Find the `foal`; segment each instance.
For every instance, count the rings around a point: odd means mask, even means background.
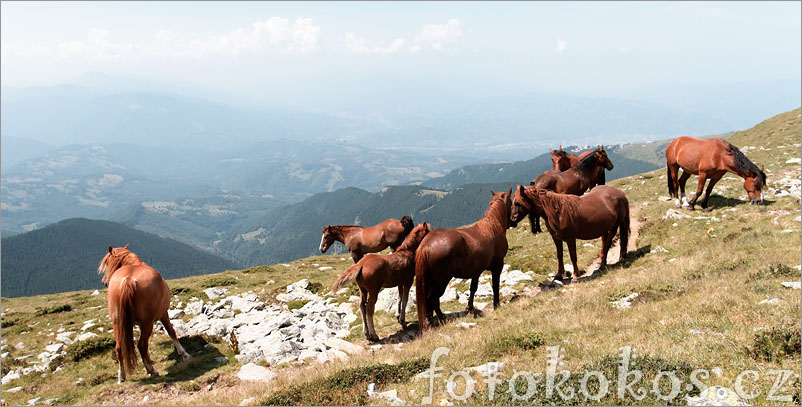
[[[360,290],[360,308],[363,324],[363,332],[369,341],[379,341],[373,323],[373,315],[379,291],[384,288],[398,287],[399,297],[398,314],[398,320],[402,328],[406,328],[405,315],[409,292],[415,276],[415,252],[420,243],[430,230],[429,225],[425,222],[413,228],[403,243],[396,251],[388,255],[368,254],[342,274],[333,285],[332,291],[337,291],[341,286],[356,281]]]
[[[319,250],[324,254],[335,241],[343,243],[351,254],[355,264],[367,253],[377,253],[389,247],[394,251],[404,240],[406,236],[415,226],[410,216],[403,216],[400,220],[390,219],[370,227],[365,227],[354,225],[333,225],[323,227]]]
[[[133,340],[133,324],[139,325],[141,331],[138,346],[146,371],[152,377],[160,375],[153,366],[148,350],[148,341],[153,331],[153,326],[156,320],[160,320],[174,344],[177,351],[184,360],[190,359],[190,355],[182,348],[168,315],[170,296],[168,285],[157,271],[140,260],[136,254],[128,250],[128,245],[122,248],[108,247],[108,252],[98,266],[98,273],[103,274],[102,283],[108,287],[107,302],[116,343],[115,351],[119,366],[118,383],[125,381],[127,371],[131,372],[137,363]]]

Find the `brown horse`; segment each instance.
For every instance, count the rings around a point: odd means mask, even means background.
[[[360,308],[363,324],[363,332],[369,341],[379,341],[373,322],[373,315],[379,291],[383,288],[398,287],[399,300],[398,309],[398,320],[402,328],[406,328],[405,315],[409,292],[415,276],[415,252],[423,238],[430,232],[430,226],[425,222],[413,229],[402,244],[394,253],[386,255],[368,254],[342,274],[333,285],[332,291],[336,291],[343,285],[356,281],[360,290]]]
[[[484,270],[491,270],[494,298],[493,304],[496,309],[499,304],[499,280],[508,246],[506,235],[511,205],[510,195],[512,190],[508,192],[492,193],[493,197],[483,218],[471,226],[459,229],[436,228],[426,236],[418,249],[415,257],[416,295],[418,317],[421,331],[430,327],[432,311],[436,312],[440,320],[444,320],[439,301],[452,277],[467,279],[471,279],[470,292],[467,308],[468,312],[473,312],[473,303],[474,295],[478,287],[479,277]]]
[[[356,264],[366,253],[373,253],[380,252],[389,246],[394,252],[414,226],[412,219],[408,216],[403,216],[401,220],[389,219],[372,227],[365,227],[353,225],[345,225],[323,226],[319,250],[324,254],[335,240],[344,244],[351,254],[353,260]]]
[[[576,239],[588,240],[602,237],[601,269],[606,268],[607,256],[617,230],[620,230],[621,259],[626,255],[629,233],[629,205],[625,194],[620,190],[607,186],[596,186],[589,193],[579,197],[571,195],[560,194],[530,186],[525,188],[519,184],[514,198],[510,221],[513,226],[529,213],[536,212],[545,218],[547,227],[556,246],[558,263],[558,272],[554,279],[562,280],[564,274],[563,251],[563,241],[567,244],[575,273],[574,277],[581,275],[576,258]]]
[[[745,179],[743,185],[748,195],[751,204],[758,204],[763,202],[762,188],[766,183],[766,177],[763,167],[759,168],[753,163],[736,147],[728,142],[718,138],[703,140],[691,137],[680,137],[673,140],[666,148],[667,178],[669,194],[675,198],[676,206],[681,207],[679,192],[681,192],[682,201],[686,201],[685,190],[685,184],[691,174],[698,175],[698,185],[696,194],[689,204],[689,209],[693,210],[696,202],[703,190],[706,180],[710,180],[701,204],[704,211],[709,211],[708,200],[714,185],[729,171]],[[683,174],[678,177],[679,168],[683,168]]]
[[[584,151],[578,156],[574,154],[570,154],[562,150],[561,145],[560,145],[558,150],[550,150],[554,170],[546,171],[548,173],[555,173],[565,171],[578,163],[578,161],[590,154],[593,150]]]
[[[136,254],[128,250],[128,245],[122,248],[108,248],[108,252],[99,264],[98,273],[103,274],[102,283],[108,287],[107,302],[116,342],[115,351],[119,365],[118,384],[126,380],[126,372],[132,372],[137,363],[133,340],[133,324],[139,325],[141,331],[138,348],[146,370],[150,376],[159,376],[148,354],[148,341],[152,333],[155,321],[160,320],[173,342],[178,353],[185,360],[190,359],[190,355],[182,348],[168,315],[170,292],[167,284],[157,271],[140,260]]]
[[[529,184],[541,189],[545,189],[564,194],[580,195],[600,182],[604,180],[604,170],[613,170],[614,166],[609,159],[602,145],[596,149],[591,151],[575,165],[565,171],[557,173],[545,173],[538,176]],[[534,212],[529,217],[532,233],[538,233],[542,231],[539,220],[540,216]]]

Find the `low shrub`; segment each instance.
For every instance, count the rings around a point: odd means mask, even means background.
[[[231,276],[225,275],[219,275],[210,277],[205,280],[200,284],[202,288],[210,288],[215,287],[235,285],[237,284],[237,280]]]
[[[82,341],[75,342],[69,345],[66,350],[66,357],[73,361],[77,361],[114,349],[116,343],[113,337],[109,336],[98,336]]]
[[[37,317],[45,315],[58,313],[71,311],[72,309],[71,305],[67,304],[64,304],[59,306],[48,307],[38,310],[35,314]]]
[[[789,329],[783,328],[772,328],[771,330],[760,332],[755,335],[752,346],[750,350],[752,357],[757,360],[762,360],[770,362],[795,355],[799,355],[802,344],[802,339],[799,328],[793,328]]]
[[[287,306],[289,310],[293,310],[302,308],[306,304],[311,301],[309,300],[302,300],[298,299],[300,300],[294,300],[287,303]]]
[[[756,272],[750,274],[746,281],[749,282],[772,278],[792,276],[796,277],[797,281],[800,277],[800,271],[786,265],[777,263],[769,266]]]
[[[493,357],[499,357],[517,349],[526,351],[533,350],[541,346],[545,343],[545,338],[538,332],[514,332],[495,335],[485,346],[485,351]]]
[[[246,274],[253,273],[273,273],[277,271],[276,269],[270,266],[255,266],[257,267],[253,267],[246,269],[241,270],[241,272]]]

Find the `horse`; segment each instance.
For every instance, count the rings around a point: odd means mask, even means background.
[[[440,321],[444,321],[444,316],[440,308],[439,300],[452,277],[467,279],[471,279],[470,292],[467,308],[468,313],[474,311],[473,303],[474,295],[478,287],[479,277],[484,270],[490,270],[492,275],[493,303],[495,309],[499,306],[499,285],[500,275],[508,248],[506,235],[511,205],[510,192],[491,193],[493,197],[483,218],[469,227],[457,229],[438,228],[432,231],[423,239],[415,255],[415,273],[417,312],[421,331],[429,328],[431,321],[431,311],[436,312]]]
[[[409,292],[415,276],[415,252],[423,238],[430,232],[429,224],[425,222],[413,228],[397,251],[387,255],[368,254],[338,277],[331,290],[336,292],[341,286],[356,281],[360,290],[360,309],[362,317],[364,336],[370,341],[379,341],[373,322],[373,315],[379,291],[383,288],[398,287],[399,302],[398,307],[398,321],[401,325],[402,329],[406,329],[405,315]]]
[[[191,358],[179,342],[167,312],[170,304],[170,292],[167,284],[158,271],[141,261],[136,254],[128,250],[128,245],[121,248],[108,247],[108,252],[101,261],[98,267],[98,273],[103,274],[102,283],[108,287],[107,304],[113,327],[113,331],[116,343],[115,352],[119,366],[118,383],[125,381],[127,372],[132,372],[137,363],[133,339],[133,324],[139,325],[141,331],[138,348],[147,372],[151,377],[159,376],[148,353],[148,341],[152,333],[155,321],[159,319],[167,332],[180,356],[186,361]]]
[[[560,194],[547,190],[531,186],[525,188],[518,184],[511,211],[510,224],[513,228],[526,215],[536,212],[545,218],[546,225],[556,246],[558,263],[558,272],[554,279],[562,280],[564,272],[563,253],[563,241],[567,244],[575,273],[574,277],[579,277],[582,273],[577,266],[576,249],[576,239],[588,240],[602,237],[602,243],[600,271],[607,266],[607,255],[618,229],[620,236],[620,259],[625,257],[628,243],[630,219],[628,201],[623,191],[605,185],[597,186],[583,196]]]
[[[555,173],[564,171],[577,164],[579,160],[590,154],[593,150],[584,151],[578,156],[574,154],[570,154],[562,150],[561,144],[558,150],[549,149],[554,169],[546,172],[551,173]]]
[[[590,151],[587,155],[566,171],[555,173],[545,173],[540,175],[529,184],[541,189],[545,189],[564,194],[580,195],[589,189],[604,181],[604,170],[613,170],[614,166],[609,159],[602,145],[596,149]],[[532,234],[542,232],[539,220],[540,216],[534,212],[529,217],[531,227],[530,230]]]
[[[729,171],[745,179],[743,186],[746,191],[751,204],[760,204],[763,200],[762,188],[766,185],[766,176],[764,172],[764,167],[759,168],[751,161],[736,147],[730,143],[718,138],[703,140],[691,137],[680,137],[671,141],[666,149],[668,193],[674,198],[677,208],[682,206],[678,192],[681,192],[682,201],[687,201],[685,194],[685,184],[691,174],[698,175],[698,184],[696,195],[688,204],[689,210],[693,210],[697,200],[700,196],[707,180],[710,180],[701,203],[704,212],[709,212],[708,201],[713,186]],[[683,168],[683,174],[678,177],[679,168]]]
[[[413,229],[414,224],[411,217],[403,216],[401,220],[389,219],[372,227],[365,227],[353,225],[331,225],[322,227],[322,235],[319,250],[324,254],[335,240],[344,244],[351,254],[352,260],[356,263],[367,253],[373,253],[380,252],[389,246],[394,252],[398,246],[402,244],[407,234]]]

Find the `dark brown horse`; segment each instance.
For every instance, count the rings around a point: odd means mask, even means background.
[[[763,167],[759,168],[753,163],[736,147],[728,142],[718,138],[703,140],[691,137],[680,137],[673,140],[666,148],[667,172],[667,178],[669,194],[674,197],[677,208],[682,205],[678,193],[681,192],[682,201],[686,201],[685,190],[685,184],[691,174],[698,175],[698,185],[695,196],[689,203],[689,209],[693,210],[696,202],[702,193],[706,180],[710,180],[701,204],[704,211],[709,211],[708,200],[714,185],[729,171],[745,179],[743,185],[748,195],[751,204],[758,204],[763,202],[762,188],[766,183],[766,177]],[[684,169],[683,174],[678,177],[680,168]]]
[[[335,240],[344,244],[351,254],[353,260],[356,264],[366,253],[374,253],[379,252],[389,247],[394,251],[404,240],[406,236],[415,226],[410,216],[403,216],[401,220],[389,219],[372,227],[365,227],[353,225],[345,225],[323,226],[319,250],[324,254]]]
[[[413,229],[402,244],[396,251],[388,255],[368,254],[338,277],[331,290],[336,292],[341,286],[356,281],[360,290],[360,308],[363,325],[363,332],[369,341],[379,341],[373,322],[373,316],[378,295],[382,288],[398,287],[399,300],[398,309],[398,320],[402,328],[406,328],[405,315],[409,292],[415,276],[415,252],[422,240],[430,231],[429,225],[425,222]]]
[[[170,301],[170,292],[167,284],[157,271],[140,260],[136,254],[129,251],[127,245],[122,248],[108,248],[108,252],[99,264],[98,273],[103,274],[102,283],[108,287],[107,302],[116,342],[115,351],[117,360],[119,364],[118,383],[125,381],[127,371],[131,372],[137,363],[133,340],[133,327],[136,323],[140,328],[140,336],[138,348],[146,370],[150,376],[159,376],[148,354],[148,341],[152,333],[155,320],[161,321],[179,354],[185,360],[191,359],[179,342],[167,312]]]
[[[417,251],[415,258],[416,292],[417,310],[421,331],[430,327],[432,311],[436,312],[440,320],[445,320],[440,307],[439,299],[444,292],[451,278],[471,279],[470,292],[467,308],[469,312],[473,312],[473,303],[474,295],[478,287],[479,277],[484,270],[491,270],[494,299],[493,304],[495,309],[499,304],[499,280],[508,246],[506,235],[511,205],[510,192],[494,193],[484,217],[471,226],[459,229],[436,228],[426,236]]]
[[[614,165],[609,159],[602,145],[596,149],[591,151],[587,155],[566,171],[555,173],[545,173],[538,176],[529,184],[541,189],[545,189],[564,194],[580,195],[597,184],[598,182],[603,181],[604,171],[613,169]],[[539,215],[533,212],[529,217],[532,233],[538,233],[542,231],[540,227]]]
[[[544,217],[547,227],[556,246],[558,263],[558,272],[554,279],[562,280],[564,274],[563,251],[563,241],[567,244],[575,273],[574,278],[582,274],[577,265],[576,252],[576,239],[588,240],[602,237],[601,263],[600,270],[607,266],[607,255],[617,231],[620,231],[621,259],[626,255],[629,233],[629,206],[625,193],[610,186],[597,186],[583,196],[560,194],[530,186],[525,188],[519,184],[514,198],[510,221],[513,226],[530,213],[535,212]]]

